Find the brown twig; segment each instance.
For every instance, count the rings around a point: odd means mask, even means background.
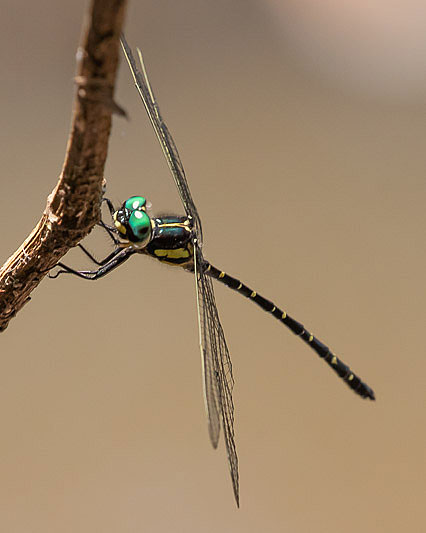
[[[20,247],[6,262],[0,270],[0,331],[6,328],[10,320],[30,298],[30,294],[46,274],[69,249],[77,244],[93,227],[99,220],[104,166],[106,161],[112,113],[119,110],[113,99],[115,81],[118,62],[119,42],[125,12],[126,0],[92,0],[89,10],[81,46],[77,56],[77,88],[71,129],[63,169],[57,185],[48,198],[46,208],[38,224]]]

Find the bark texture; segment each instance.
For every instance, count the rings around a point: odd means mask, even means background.
[[[29,301],[31,293],[47,273],[67,251],[85,237],[99,220],[104,168],[106,160],[113,112],[123,113],[113,99],[119,52],[119,43],[127,0],[92,0],[86,15],[82,40],[77,55],[76,93],[71,128],[63,168],[56,187],[48,197],[46,208],[39,222],[24,242],[0,269],[0,331],[4,330],[13,316]]]

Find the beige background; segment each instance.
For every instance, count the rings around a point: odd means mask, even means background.
[[[340,10],[331,2],[290,2],[149,0],[131,3],[126,31],[130,44],[142,46],[161,108],[178,145],[204,225],[207,257],[217,266],[242,279],[302,321],[375,388],[377,404],[360,400],[297,338],[246,300],[218,285],[216,295],[234,366],[237,440],[241,475],[241,510],[235,509],[223,445],[214,453],[209,443],[202,399],[193,279],[187,274],[138,257],[96,285],[70,278],[43,282],[0,340],[0,530],[10,533],[172,532],[419,532],[425,530],[425,355],[426,43],[424,8],[411,1],[393,12],[382,3],[347,2]],[[1,22],[1,166],[2,260],[7,258],[35,225],[60,172],[69,128],[76,52],[85,1],[3,2]],[[106,172],[110,197],[117,203],[136,193],[150,198],[154,212],[182,212],[177,194],[127,71],[122,63],[116,100],[129,110],[131,122],[115,117]],[[98,254],[110,252],[109,240],[100,233],[88,239]],[[66,259],[76,266],[88,266],[81,254]]]

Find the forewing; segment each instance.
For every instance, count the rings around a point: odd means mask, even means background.
[[[205,399],[208,413],[210,437],[215,448],[219,434],[219,422],[218,409],[220,410],[229,465],[235,498],[239,506],[239,483],[238,462],[234,434],[234,408],[232,394],[234,383],[232,372],[232,365],[228,349],[216,306],[212,281],[204,272],[204,261],[200,250],[196,249],[194,255],[194,263],[197,292],[197,297],[200,331],[200,342],[204,373]]]
[[[160,110],[148,78],[146,70],[140,50],[138,48],[138,54],[142,70],[143,71],[139,71],[130,48],[123,34],[121,40],[122,47],[126,58],[133,76],[136,87],[140,95],[169,167],[172,174],[187,215],[192,219],[193,224],[198,240],[200,247],[202,244],[202,231],[201,222],[190,192],[183,167],[176,146],[170,133],[160,113]]]
[[[172,137],[161,115],[160,110],[149,81],[140,50],[138,52],[142,73],[138,69],[132,53],[123,35],[121,43],[136,85],[175,182],[187,215],[191,219],[195,236],[194,245],[194,265],[196,284],[200,334],[200,345],[202,353],[204,393],[209,425],[209,432],[213,447],[217,446],[220,430],[220,416],[222,420],[225,441],[235,498],[239,505],[239,485],[238,462],[234,437],[234,409],[232,397],[233,384],[232,366],[228,350],[216,307],[212,283],[211,279],[203,273],[204,262],[201,251],[202,241],[202,229],[201,222],[190,192],[181,160]]]

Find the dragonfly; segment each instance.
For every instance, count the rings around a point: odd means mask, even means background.
[[[140,70],[124,36],[121,37],[121,45],[137,88],[172,175],[185,211],[185,215],[150,216],[147,198],[140,196],[132,196],[116,209],[108,198],[103,197],[111,216],[112,224],[107,224],[101,219],[100,224],[114,242],[114,250],[100,262],[80,243],[79,248],[98,266],[95,270],[76,270],[60,262],[56,264],[61,268],[49,277],[55,278],[62,273],[69,273],[88,280],[97,280],[110,273],[135,254],[145,254],[166,264],[180,267],[193,274],[195,280],[200,349],[201,353],[204,401],[207,415],[209,436],[214,449],[218,446],[220,431],[223,431],[230,473],[236,503],[239,507],[239,481],[238,458],[235,444],[233,391],[234,383],[231,360],[215,299],[212,278],[243,295],[288,328],[305,342],[360,397],[375,400],[375,395],[372,389],[323,343],[306,329],[304,325],[293,318],[285,311],[238,279],[217,268],[204,258],[202,223],[190,191],[184,169],[175,144],[168,128],[163,119],[149,79],[141,52],[137,48]]]

